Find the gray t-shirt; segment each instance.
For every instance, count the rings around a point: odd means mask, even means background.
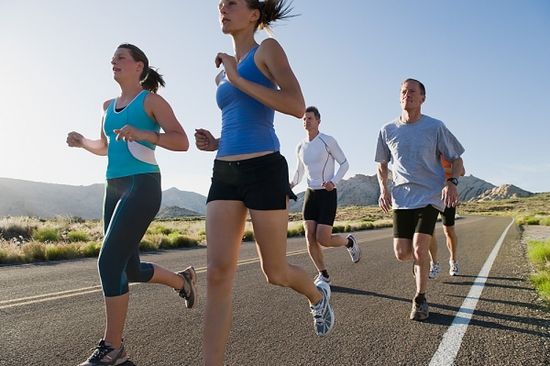
[[[417,122],[410,124],[406,124],[397,119],[383,126],[379,133],[376,151],[375,162],[386,162],[391,163],[393,180],[392,194],[392,205],[394,209],[414,209],[432,205],[442,212],[445,206],[441,199],[441,192],[445,183],[444,170],[440,161],[440,155],[450,162],[458,158],[465,150],[453,134],[449,131],[442,121],[430,117],[423,114]]]

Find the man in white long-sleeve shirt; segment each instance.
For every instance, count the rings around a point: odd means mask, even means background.
[[[334,138],[320,132],[319,127],[321,120],[320,113],[316,107],[310,106],[306,110],[303,120],[307,137],[297,145],[297,167],[293,179],[290,183],[291,187],[299,184],[303,177],[307,177],[308,188],[305,192],[303,210],[304,225],[309,254],[319,273],[316,277],[316,281],[324,281],[330,284],[330,277],[325,265],[321,246],[328,247],[346,247],[354,264],[361,259],[361,251],[353,235],[344,236],[331,234],[337,207],[337,198],[336,185],[343,177],[349,168],[349,164],[343,152]],[[335,162],[340,165],[335,175]]]

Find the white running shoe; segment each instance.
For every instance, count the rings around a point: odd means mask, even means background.
[[[324,336],[330,333],[333,328],[335,320],[334,315],[333,309],[329,303],[331,293],[330,286],[327,282],[320,281],[315,284],[317,288],[323,296],[321,300],[317,304],[310,306],[310,310],[314,320],[314,327],[316,335],[320,336]]]
[[[436,279],[441,270],[438,262],[435,263],[433,262],[430,263],[429,279]]]
[[[318,273],[318,274],[314,279],[314,283],[317,284],[317,282],[322,281],[328,283],[329,285],[331,281],[329,277],[325,277],[322,273]]]
[[[450,266],[449,270],[449,274],[450,276],[454,276],[458,275],[460,271],[459,270],[459,266],[458,261],[449,261],[449,266]]]
[[[357,243],[356,239],[355,239],[351,234],[346,237],[347,239],[352,241],[353,244],[352,247],[345,247],[348,251],[353,262],[356,263],[360,260],[362,255],[361,250]]]

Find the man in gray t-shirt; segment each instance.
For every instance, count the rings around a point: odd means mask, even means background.
[[[455,207],[458,202],[458,194],[456,186],[463,166],[460,157],[464,151],[463,147],[442,122],[421,113],[421,107],[425,99],[425,86],[416,79],[406,79],[401,86],[401,117],[383,126],[379,133],[375,159],[378,164],[377,173],[380,189],[379,205],[386,213],[393,209],[394,253],[398,260],[403,261],[413,260],[413,269],[416,280],[416,294],[413,300],[410,318],[414,320],[425,320],[429,315],[426,294],[430,259],[428,250],[438,214],[446,207]],[[446,180],[443,168],[440,161],[440,155],[452,163],[452,177]],[[388,186],[388,163],[392,165],[393,186],[390,193]]]

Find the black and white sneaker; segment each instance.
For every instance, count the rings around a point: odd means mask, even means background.
[[[352,241],[353,245],[350,247],[345,247],[348,251],[353,262],[356,263],[360,260],[362,255],[361,250],[356,240],[353,235],[352,236],[351,234],[347,236],[347,239]]]
[[[315,333],[319,336],[324,336],[330,333],[333,328],[335,319],[333,309],[329,303],[331,292],[329,284],[323,281],[318,281],[315,285],[323,296],[321,300],[316,304],[310,307],[314,320],[314,325]]]
[[[115,365],[120,365],[126,362],[129,358],[124,348],[123,342],[119,348],[115,349],[108,343],[105,340],[101,339],[98,344],[95,348],[91,356],[83,363],[79,364],[79,366],[92,366]]]
[[[197,292],[196,283],[197,276],[194,267],[190,266],[183,271],[176,274],[180,275],[184,280],[184,285],[182,289],[174,289],[180,294],[178,295],[185,300],[185,304],[187,308],[192,308],[196,302],[198,296]]]

